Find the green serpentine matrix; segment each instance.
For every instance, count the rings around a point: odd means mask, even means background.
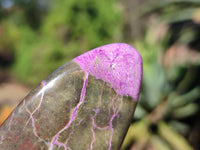
[[[23,99],[0,128],[0,150],[119,150],[132,119],[137,102],[142,78],[142,59],[140,55],[134,48],[127,44],[119,43],[115,43],[96,48],[75,58],[62,66],[44,80]]]

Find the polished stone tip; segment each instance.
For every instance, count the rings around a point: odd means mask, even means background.
[[[131,46],[127,44],[123,43],[113,43],[96,48],[81,55],[74,59],[80,66],[80,67],[88,73],[94,76],[98,79],[100,79],[108,83],[110,83],[110,85],[118,94],[123,95],[127,95],[133,97],[137,102],[138,98],[141,84],[142,74],[142,60],[141,56],[138,51]]]
[[[28,149],[33,150],[38,149],[53,150],[58,149],[69,150],[67,149],[80,150],[113,150],[120,149],[121,144],[131,122],[137,102],[140,87],[142,75],[142,60],[140,54],[133,48],[129,45],[125,44],[110,44],[92,50],[76,58],[62,66],[45,79],[23,99],[0,128],[0,150],[23,150]]]

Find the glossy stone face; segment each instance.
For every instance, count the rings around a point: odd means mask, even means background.
[[[126,60],[130,57],[125,51],[126,56],[119,50],[117,55],[115,50],[110,50],[111,48],[118,49],[121,47],[130,47],[128,51],[133,51],[135,55],[132,55],[132,59],[136,59],[136,56],[141,58],[139,54],[134,52],[136,51],[128,45],[124,44],[111,44],[112,46],[109,45],[95,49],[78,57],[61,67],[43,81],[33,90],[24,99],[16,108],[0,128],[0,150],[85,150],[115,150],[119,149],[133,116],[138,97],[142,74],[142,61],[138,62],[140,73],[134,76],[134,66],[131,66],[131,62],[126,64]],[[124,70],[119,71],[118,65],[123,68],[130,64],[129,71]],[[102,54],[106,54],[109,49],[113,54],[109,56],[102,56]],[[122,79],[123,75],[133,75],[133,77],[126,77],[126,80]],[[90,57],[90,59],[85,59],[85,56]],[[117,57],[119,57],[118,63],[116,63]],[[134,88],[128,87],[133,84]],[[112,66],[114,62],[115,67]]]

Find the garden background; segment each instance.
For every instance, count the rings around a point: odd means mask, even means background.
[[[0,0],[0,125],[16,105],[27,95],[30,90],[61,65],[75,57],[89,50],[99,46],[115,42],[124,42],[129,44],[136,48],[141,54],[143,58],[143,81],[138,105],[131,125],[122,147],[125,150],[200,150],[200,0],[103,0],[99,1],[89,0]]]

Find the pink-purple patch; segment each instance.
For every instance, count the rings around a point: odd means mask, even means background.
[[[81,55],[74,59],[80,66],[80,67],[88,73],[94,76],[98,79],[100,79],[106,82],[110,83],[110,85],[118,94],[131,96],[136,100],[138,100],[139,92],[141,83],[142,75],[142,60],[141,56],[138,51],[134,49],[134,48],[127,44],[121,43],[112,43],[114,44],[110,44],[96,48],[88,52]]]

